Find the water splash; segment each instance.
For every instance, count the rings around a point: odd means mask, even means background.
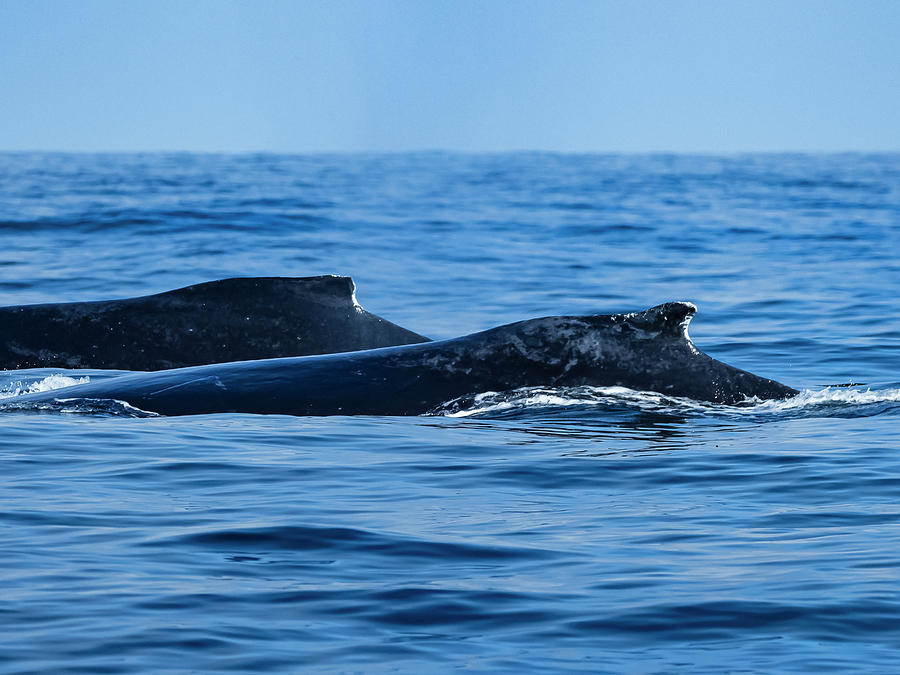
[[[48,403],[17,402],[18,397],[27,394],[50,391],[90,382],[90,376],[72,377],[57,372],[38,380],[30,382],[20,380],[8,383],[0,390],[0,410],[9,411],[52,412],[108,415],[130,417],[157,417],[157,414],[139,409],[124,401],[109,399],[75,398],[60,398]]]
[[[20,380],[6,384],[0,391],[0,399],[7,399],[22,395],[48,391],[70,386],[89,383],[91,379],[87,376],[79,377],[72,377],[64,375],[60,373],[56,373],[39,380],[27,383]]]
[[[765,411],[769,410],[780,412],[818,406],[859,406],[888,403],[900,403],[900,389],[893,389],[873,390],[869,388],[864,390],[851,388],[830,386],[820,390],[805,390],[793,397],[784,400],[752,401],[754,411]]]
[[[710,416],[736,418],[761,417],[766,418],[803,417],[868,416],[890,411],[900,411],[900,389],[867,390],[829,387],[819,390],[805,390],[790,398],[781,400],[748,399],[738,405],[727,405],[669,396],[655,392],[634,390],[622,387],[604,387],[582,386],[563,388],[528,387],[507,392],[488,392],[458,398],[441,405],[429,414],[453,417],[515,415],[578,408],[586,413],[628,409],[639,412],[684,416]]]

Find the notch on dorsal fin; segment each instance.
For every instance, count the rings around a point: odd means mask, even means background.
[[[676,337],[687,337],[687,331],[688,325],[697,310],[696,306],[690,302],[676,301],[658,305],[642,312],[627,315],[627,322],[642,330],[656,332],[661,336]]]

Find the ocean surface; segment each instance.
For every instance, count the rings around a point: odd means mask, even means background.
[[[540,390],[480,401],[453,416],[312,418],[226,414],[175,418],[6,411],[0,420],[0,673],[299,672],[667,673],[898,672],[900,640],[900,155],[571,155],[536,153],[467,155],[436,153],[382,155],[6,154],[0,154],[0,305],[124,298],[232,276],[350,275],[363,307],[416,332],[442,339],[540,315],[627,312],[678,299],[699,305],[690,333],[697,347],[719,359],[802,390],[793,400],[719,407],[622,389]],[[114,376],[115,372],[44,369],[0,372],[0,397]]]

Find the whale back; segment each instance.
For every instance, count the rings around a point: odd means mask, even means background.
[[[439,354],[445,373],[478,372],[483,379],[481,390],[498,391],[530,386],[618,386],[719,403],[738,403],[751,398],[767,399],[788,397],[798,393],[795,389],[723,363],[700,351],[688,336],[688,325],[698,309],[690,302],[668,302],[643,311],[624,314],[546,317],[518,322],[455,340],[419,346],[424,352]],[[436,363],[432,355],[427,362]]]
[[[355,300],[355,286],[351,278],[331,275],[300,278],[281,277],[235,278],[199,284],[149,296],[119,300],[0,307],[0,369],[51,367],[146,370],[155,370],[224,362],[341,352],[424,342],[429,340],[364,310]]]
[[[795,395],[798,391],[780,383],[731,366],[713,358],[698,349],[688,335],[688,327],[698,308],[691,303],[680,301],[664,303],[641,312],[610,316],[611,322],[619,328],[622,339],[600,341],[606,348],[594,353],[595,367],[603,369],[615,385],[717,403],[734,404],[754,399],[764,400],[785,398]]]
[[[138,409],[167,415],[233,412],[308,415],[415,415],[437,410],[448,401],[488,392],[505,392],[528,387],[620,387],[718,403],[740,403],[750,398],[768,399],[785,398],[798,392],[789,387],[724,364],[699,351],[687,336],[687,326],[695,308],[688,303],[667,303],[642,312],[610,315],[546,317],[519,322],[453,339],[345,353],[215,364],[150,373],[137,373],[57,390],[26,395],[0,404],[0,409],[82,399],[123,401]]]

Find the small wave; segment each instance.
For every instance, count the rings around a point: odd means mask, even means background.
[[[262,554],[277,551],[321,551],[366,553],[372,555],[384,555],[398,560],[425,559],[448,560],[483,560],[538,559],[548,557],[551,553],[542,549],[467,542],[433,540],[355,528],[319,526],[280,525],[270,527],[202,530],[159,539],[147,539],[141,546],[182,548],[188,546],[235,555],[251,555],[258,558]]]
[[[20,401],[13,397],[0,400],[0,411],[72,413],[94,415],[106,415],[120,417],[159,417],[157,413],[146,411],[131,405],[124,401],[113,399],[79,398],[61,398],[38,403],[27,401]]]
[[[805,390],[788,399],[770,400],[748,399],[737,405],[720,404],[669,396],[655,392],[634,390],[623,387],[604,387],[583,386],[563,388],[528,387],[507,392],[488,392],[458,398],[443,404],[429,414],[453,417],[515,415],[543,410],[578,409],[600,411],[630,409],[641,412],[685,416],[709,415],[734,417],[759,416],[869,416],[900,408],[900,389],[871,390],[849,389],[842,387],[827,387],[821,390]]]
[[[857,406],[890,403],[900,403],[900,389],[867,390],[830,386],[820,390],[804,390],[797,395],[787,399],[762,401],[752,400],[754,410],[761,411],[770,409],[780,411],[792,410],[817,406],[838,406],[842,405]]]
[[[22,395],[48,391],[70,386],[89,383],[91,379],[87,376],[79,377],[72,377],[61,374],[52,374],[39,380],[27,383],[20,380],[6,384],[0,391],[0,399],[7,399]]]
[[[99,414],[133,417],[146,417],[157,416],[157,414],[142,410],[131,405],[126,402],[112,399],[74,398],[59,398],[51,402],[35,403],[16,400],[22,395],[50,391],[91,382],[89,376],[73,377],[59,373],[55,373],[38,380],[30,382],[20,380],[8,383],[0,389],[0,409],[7,411],[63,412],[68,413]]]

